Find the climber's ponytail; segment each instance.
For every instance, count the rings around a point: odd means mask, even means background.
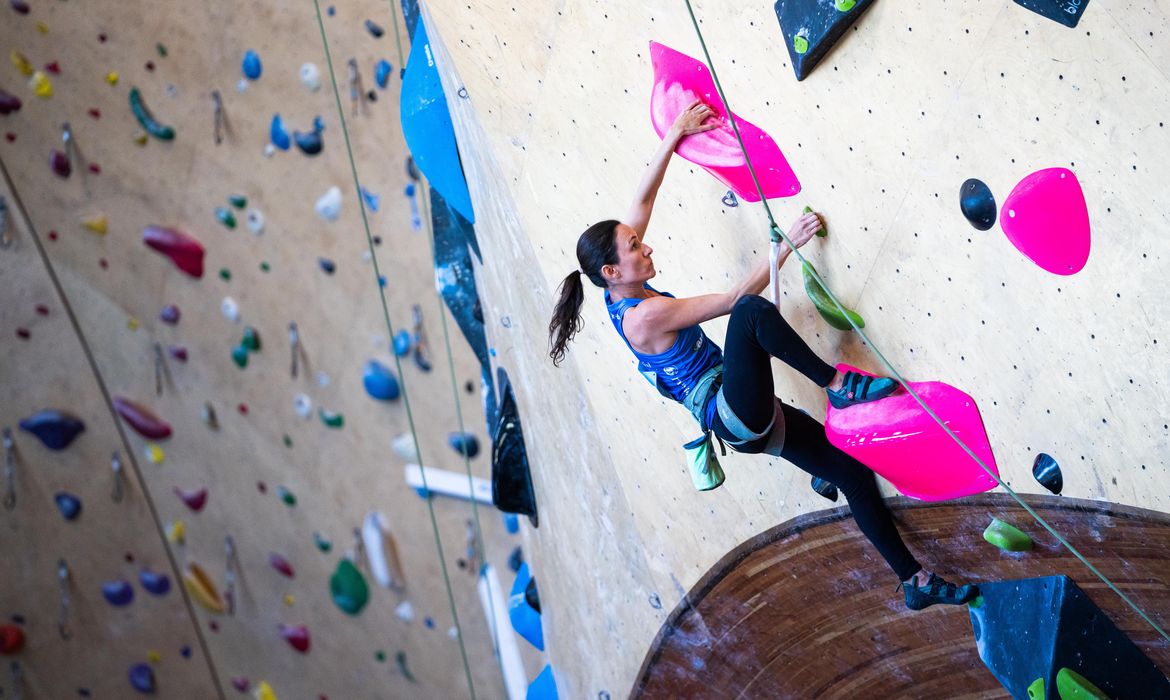
[[[619,223],[615,220],[606,220],[589,227],[579,238],[576,251],[580,269],[572,272],[565,278],[560,287],[560,293],[549,325],[550,345],[550,356],[556,366],[565,358],[568,343],[584,324],[579,312],[584,300],[584,291],[581,279],[583,273],[595,286],[603,287],[607,286],[600,269],[605,265],[616,265],[618,261],[616,241],[616,229]]]

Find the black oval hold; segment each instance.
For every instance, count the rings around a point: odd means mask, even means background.
[[[1054,494],[1060,494],[1063,487],[1063,480],[1062,473],[1058,464],[1051,456],[1045,453],[1039,453],[1035,459],[1032,470],[1033,476],[1041,485]]]
[[[417,182],[421,179],[421,175],[411,156],[408,156],[406,160],[406,171],[410,179]]]
[[[989,187],[980,180],[972,178],[965,180],[960,189],[960,209],[967,220],[977,229],[983,231],[990,229],[995,223],[997,215],[997,209],[995,199]]]
[[[834,502],[838,501],[838,490],[836,486],[830,482],[813,476],[811,483],[813,490],[822,496]]]

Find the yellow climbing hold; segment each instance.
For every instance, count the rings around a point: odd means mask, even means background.
[[[23,76],[28,77],[34,74],[34,69],[30,61],[21,53],[14,48],[10,53],[10,59],[13,65]]]
[[[145,146],[148,141],[148,134],[142,133],[133,140],[139,146]]]
[[[253,697],[257,700],[277,700],[277,696],[271,686],[265,681],[261,681],[257,686],[254,692]]]
[[[41,34],[47,34],[49,31],[49,27],[45,22],[41,21],[37,21],[34,25],[37,31]]]
[[[148,444],[145,449],[145,457],[153,464],[162,464],[165,460],[165,452],[158,446],[154,444]]]
[[[36,96],[46,99],[53,97],[53,90],[51,82],[45,74],[40,71],[35,71],[30,80],[30,84]]]
[[[182,520],[171,521],[168,527],[167,535],[168,541],[172,543],[172,544],[181,545],[185,543],[185,526]]]
[[[147,659],[152,663],[156,664],[161,662],[161,656],[158,651],[154,650],[149,650],[147,653]]]
[[[83,225],[89,230],[100,235],[106,234],[108,230],[108,218],[103,214],[102,214],[83,219]]]
[[[111,71],[106,74],[105,79],[109,85],[113,86],[117,84],[119,80],[119,74],[115,71]]]
[[[215,583],[201,566],[193,562],[189,562],[183,576],[185,587],[192,598],[207,610],[214,613],[223,613],[225,609],[225,603],[219,592]]]
[[[290,594],[285,594],[283,597],[283,601],[286,606],[292,607],[294,603],[294,597]]]
[[[127,325],[128,329],[132,330],[136,330],[139,328],[140,324],[139,320],[134,317],[130,317],[127,321]]]

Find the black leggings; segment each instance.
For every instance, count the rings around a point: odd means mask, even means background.
[[[741,298],[732,310],[725,343],[723,389],[728,406],[748,429],[756,433],[764,430],[772,419],[775,403],[771,365],[772,356],[780,359],[821,387],[827,387],[837,372],[835,368],[822,361],[784,319],[774,305],[763,297],[752,295]],[[922,568],[904,544],[877,487],[873,472],[860,462],[829,443],[822,424],[800,410],[781,403],[783,425],[777,416],[777,429],[785,429],[780,456],[812,475],[834,484],[845,496],[857,525],[903,582]],[[739,452],[760,453],[770,439],[766,436],[735,448]],[[738,440],[716,415],[712,428],[723,440]]]

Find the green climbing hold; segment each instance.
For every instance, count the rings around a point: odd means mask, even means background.
[[[1005,551],[1018,552],[1032,549],[1033,543],[1028,535],[1014,526],[993,517],[991,522],[983,534],[984,539],[991,544]]]
[[[319,409],[319,415],[324,424],[331,428],[342,428],[344,425],[344,418],[343,414],[331,411],[328,411],[323,408]]]
[[[287,506],[295,506],[297,502],[296,496],[283,485],[278,488],[278,491],[281,499]]]
[[[237,209],[244,209],[247,205],[247,198],[242,195],[230,195],[229,198],[229,203]]]
[[[232,276],[230,269],[226,268],[221,268],[219,271],[219,276],[222,280],[226,281],[230,281]]]
[[[175,139],[175,131],[173,127],[161,123],[154,117],[144,103],[140,92],[137,87],[132,87],[129,93],[129,101],[133,114],[146,132],[158,139],[167,141]]]
[[[248,349],[242,344],[233,348],[231,354],[233,360],[238,367],[242,369],[247,366],[249,357]]]
[[[268,272],[270,271],[270,267],[268,263],[262,261],[259,266],[262,272]]]
[[[231,210],[224,207],[216,207],[215,214],[217,220],[228,229],[235,229],[237,224],[235,217]]]
[[[416,679],[407,667],[406,662],[406,655],[404,651],[398,651],[396,654],[396,663],[399,670],[407,680],[413,683],[416,682]]]
[[[253,326],[246,326],[244,329],[241,345],[248,350],[253,351],[258,351],[261,345],[258,333]]]
[[[798,33],[793,40],[793,46],[796,53],[800,55],[807,53],[809,46],[807,38]]]
[[[286,448],[290,448],[293,446],[293,442],[290,436],[285,433],[282,437],[282,442]]]
[[[378,650],[375,654],[375,659],[380,663],[385,662],[386,658],[386,654],[384,650]]]
[[[1093,684],[1078,673],[1068,668],[1062,668],[1057,672],[1056,683],[1058,694],[1061,700],[1109,700],[1108,696]],[[1031,686],[1028,691],[1031,693]]]
[[[856,0],[835,0],[835,8],[840,12],[847,12],[853,9],[856,4]]]
[[[332,544],[331,541],[325,538],[318,532],[314,532],[314,542],[319,551],[326,553],[330,552],[332,548]]]
[[[362,610],[369,600],[369,588],[363,576],[348,558],[343,558],[339,563],[337,568],[330,578],[330,590],[334,602],[342,611],[350,615],[357,615]]]
[[[850,318],[858,328],[864,328],[864,320],[854,311],[846,309],[843,315],[814,276],[815,268],[806,261],[802,268],[805,290],[810,299],[820,314],[829,325],[839,330],[852,330],[853,326],[849,322]]]
[[[814,232],[816,236],[821,237],[827,237],[827,232],[823,225]],[[810,206],[805,206],[802,213],[814,213]]]
[[[1044,677],[1039,677],[1032,682],[1027,688],[1027,692],[1029,700],[1046,700],[1045,686]]]
[[[160,57],[167,57],[167,50],[165,46],[160,42],[156,44],[156,50]]]

